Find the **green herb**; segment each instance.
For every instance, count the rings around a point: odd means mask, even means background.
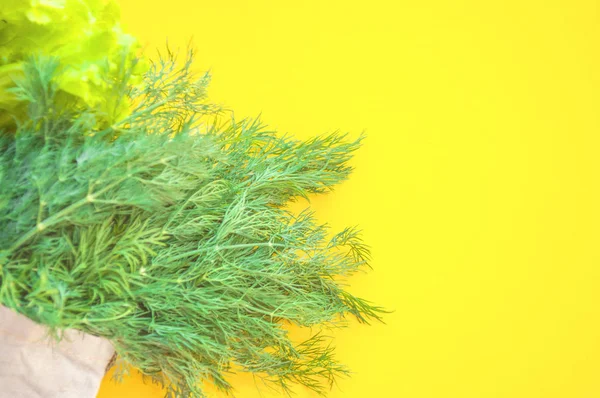
[[[343,290],[343,280],[368,263],[369,252],[355,229],[346,229],[329,240],[327,227],[318,224],[309,210],[295,215],[285,207],[290,201],[316,193],[325,193],[350,175],[348,162],[361,141],[347,141],[344,135],[334,134],[300,142],[266,129],[258,120],[224,120],[226,114],[206,100],[207,75],[197,80],[190,71],[191,56],[181,68],[170,55],[151,66],[142,88],[132,89],[127,83],[134,65],[122,62],[120,73],[111,74],[112,101],[124,99],[136,105],[127,118],[111,126],[99,127],[100,111],[77,102],[59,102],[60,65],[56,59],[39,57],[24,64],[24,75],[12,92],[29,104],[28,117],[19,121],[16,131],[0,135],[0,303],[48,326],[55,335],[70,327],[111,340],[123,363],[130,364],[166,387],[173,397],[203,397],[200,381],[208,380],[224,391],[232,391],[225,375],[236,370],[247,371],[286,391],[296,382],[319,392],[348,370],[336,361],[326,338],[320,331],[304,343],[294,344],[286,333],[285,324],[319,328],[342,324],[346,315],[352,315],[362,322],[380,318],[381,309]]]

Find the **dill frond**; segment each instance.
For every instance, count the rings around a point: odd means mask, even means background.
[[[132,103],[132,111],[120,122],[107,126],[97,121],[107,119],[96,110],[62,100],[55,89],[57,59],[37,58],[27,62],[24,78],[13,91],[29,103],[28,118],[20,122],[14,132],[0,133],[0,303],[48,326],[55,335],[69,327],[109,339],[118,351],[119,362],[135,366],[154,381],[163,384],[172,397],[203,397],[200,381],[209,380],[223,391],[232,392],[226,376],[235,368],[254,373],[268,383],[286,391],[298,383],[320,392],[348,371],[336,361],[327,338],[319,333],[297,345],[288,338],[284,324],[312,327],[343,322],[343,317],[350,314],[362,322],[379,319],[384,310],[343,290],[341,281],[369,262],[369,252],[355,229],[346,229],[329,240],[327,227],[318,224],[310,210],[296,215],[285,208],[289,201],[316,193],[324,193],[347,178],[351,170],[348,161],[361,144],[336,133],[301,142],[268,130],[259,120],[224,120],[224,113],[206,99],[207,76],[197,78],[190,72],[192,57],[180,66],[169,53],[151,66],[143,85],[133,90],[127,83],[130,64],[122,64],[121,81],[112,82],[115,107],[122,98]]]

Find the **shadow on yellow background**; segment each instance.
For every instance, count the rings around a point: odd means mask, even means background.
[[[473,1],[258,1],[121,0],[126,28],[152,49],[163,47],[167,37],[172,47],[184,47],[192,36],[198,51],[197,65],[212,72],[211,98],[234,109],[238,118],[258,115],[273,128],[304,138],[338,129],[357,135],[365,129],[368,137],[354,161],[356,172],[334,194],[314,199],[319,218],[337,228],[359,224],[374,253],[374,271],[352,279],[351,291],[396,311],[386,317],[387,325],[353,326],[335,333],[339,358],[355,371],[353,378],[341,380],[329,397],[490,398],[600,397],[600,134],[600,57],[600,4],[596,1],[539,0]],[[105,379],[99,398],[163,397],[158,387],[144,386],[136,375],[117,387]],[[237,397],[261,397],[249,376],[235,379]],[[314,396],[298,388],[298,397]],[[263,397],[276,396],[263,389]]]

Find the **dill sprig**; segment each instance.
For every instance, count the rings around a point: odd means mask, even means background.
[[[380,318],[382,309],[343,290],[343,280],[369,262],[369,252],[355,229],[349,228],[328,239],[328,227],[318,224],[309,209],[296,215],[285,206],[297,198],[328,191],[352,172],[348,162],[361,141],[348,141],[344,135],[333,134],[302,141],[277,135],[256,119],[234,120],[206,99],[207,74],[198,80],[191,71],[191,56],[180,66],[170,53],[152,65],[141,88],[133,89],[126,82],[134,65],[123,63],[107,103],[119,106],[121,100],[131,101],[132,112],[117,124],[103,125],[104,115],[77,102],[65,102],[56,88],[58,60],[50,58],[31,59],[25,66],[25,77],[17,83],[13,93],[29,103],[28,119],[18,121],[16,131],[0,133],[0,303],[48,326],[59,339],[61,331],[70,327],[111,340],[123,364],[131,364],[165,387],[172,397],[203,397],[200,381],[209,381],[225,392],[232,392],[226,374],[239,369],[254,373],[268,383],[287,391],[297,382],[321,393],[348,369],[336,362],[327,338],[320,333],[297,345],[290,340],[285,324],[312,327],[340,324],[348,314],[363,322]]]

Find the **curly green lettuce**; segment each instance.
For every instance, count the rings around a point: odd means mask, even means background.
[[[23,72],[23,63],[33,56],[52,56],[58,58],[60,80],[54,83],[66,98],[82,101],[86,106],[98,109],[106,122],[111,123],[125,116],[128,112],[127,101],[116,101],[111,93],[113,82],[122,80],[123,64],[135,60],[140,45],[133,36],[124,33],[120,25],[120,10],[115,0],[14,0],[9,2],[0,2],[0,127],[5,126],[17,115],[26,115],[27,100],[14,94],[12,89]],[[144,68],[141,63],[129,78],[129,84],[140,83]]]

